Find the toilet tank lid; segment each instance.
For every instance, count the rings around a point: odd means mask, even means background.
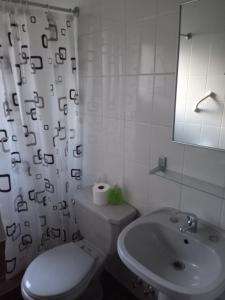
[[[123,224],[131,220],[132,219],[134,219],[137,214],[137,210],[133,207],[127,203],[125,203],[118,205],[110,205],[110,204],[102,206],[98,206],[93,203],[92,198],[93,200],[92,191],[92,187],[87,187],[76,192],[74,196],[76,202],[80,205],[90,210],[104,219],[109,223],[118,225]]]

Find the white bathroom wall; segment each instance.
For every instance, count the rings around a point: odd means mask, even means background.
[[[168,168],[189,175],[224,186],[225,182],[225,153],[221,152],[173,143],[172,138],[173,111],[175,95],[175,80],[178,22],[178,4],[180,0],[78,0],[81,11],[79,19],[79,41],[81,100],[83,106],[84,140],[84,158],[83,168],[85,185],[91,184],[98,179],[104,178],[112,184],[119,183],[128,191],[129,201],[143,213],[152,209],[164,206],[171,206],[196,213],[201,217],[225,229],[225,201],[202,192],[194,190],[149,174],[149,170],[157,165],[158,156],[163,155],[168,156]]]

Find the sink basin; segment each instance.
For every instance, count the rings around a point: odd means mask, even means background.
[[[118,252],[121,259],[128,268],[141,278],[159,290],[159,299],[200,300],[212,300],[219,296],[225,289],[225,237],[223,231],[216,228],[201,220],[198,220],[198,229],[196,233],[190,232],[184,233],[180,232],[180,226],[185,223],[186,214],[174,209],[162,209],[147,215],[141,217],[127,226],[121,233],[118,239]]]

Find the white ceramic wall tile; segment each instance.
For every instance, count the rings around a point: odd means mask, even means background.
[[[103,131],[102,135],[103,143],[102,142],[103,153],[101,163],[103,170],[104,176],[109,183],[113,185],[114,184],[118,184],[123,185],[123,166],[124,144],[124,121],[115,119],[103,118]]]
[[[200,141],[200,144],[205,146],[208,147],[213,147],[218,148],[219,144],[220,134],[220,127],[206,126],[202,126]]]
[[[80,76],[92,76],[101,75],[101,62],[100,60],[101,48],[100,46],[101,36],[99,32],[95,33],[94,33],[87,35],[81,36],[79,39],[78,47],[79,55],[79,68]]]
[[[190,124],[186,122],[185,124],[184,122],[183,136],[182,140],[184,143],[195,144],[197,144],[196,145],[200,143],[201,133],[202,126],[199,124],[194,124],[190,123]]]
[[[93,10],[94,7],[99,7],[101,3],[101,0],[77,0],[78,5],[83,9],[86,11],[84,12],[89,12]]]
[[[138,208],[143,206],[143,202],[145,204],[147,203],[149,198],[148,191],[149,172],[148,167],[141,165],[132,163],[126,160],[125,159],[124,180],[124,187],[127,194],[128,201],[136,207]]]
[[[86,97],[84,100],[84,113],[92,114],[101,116],[102,114],[102,98],[100,97],[89,97],[91,98]]]
[[[178,64],[179,68],[179,75],[181,78],[187,74],[189,74],[190,66],[191,55],[192,47],[192,43],[190,39],[188,40],[184,37],[180,37],[179,52],[179,60]],[[182,30],[181,33],[183,32]]]
[[[78,33],[80,37],[81,36],[85,34],[88,34],[93,33],[99,31],[100,31],[101,27],[101,18],[98,16],[87,14],[85,16],[82,9],[82,17],[78,19],[79,29]]]
[[[188,85],[187,98],[189,101],[193,101],[193,104],[197,104],[198,101],[205,95],[206,91],[205,86],[206,88],[207,77],[202,75],[197,76],[191,75],[188,78]]]
[[[221,102],[213,98],[209,98],[209,99],[200,105],[202,111],[199,113],[202,114],[202,128],[201,139],[200,143],[202,142],[204,146],[214,147],[218,147],[219,145],[219,138],[221,126],[223,126],[224,108],[224,102]]]
[[[78,5],[80,8],[81,13],[78,19],[79,30],[78,31],[79,36],[90,33],[96,32],[101,30],[102,26],[102,8],[101,4],[102,4],[101,0],[78,0]]]
[[[172,128],[159,126],[152,126],[152,133],[150,142],[150,146],[151,168],[157,167],[159,155],[160,156],[166,156],[168,160],[168,169],[170,169],[178,172],[182,172],[183,162],[184,147],[183,145],[172,142]]]
[[[219,33],[214,35],[213,37],[212,44],[211,53],[209,63],[209,69],[208,71],[210,75],[224,75],[225,65],[225,33],[223,32],[224,33]],[[220,28],[222,28],[225,26],[223,25],[224,26]]]
[[[179,6],[179,0],[158,0],[158,13],[161,14],[167,13],[170,12],[178,12]]]
[[[202,5],[202,2],[197,1],[193,5],[189,5],[190,7],[192,6],[194,14],[196,14],[194,20],[190,17],[190,22],[195,30],[191,32],[202,33],[204,34],[205,32],[214,33],[223,32],[224,30],[224,15],[223,13],[225,9],[225,2],[222,0],[210,1],[212,0],[204,0],[204,5]],[[216,18],[212,18],[212,16],[216,16]]]
[[[79,17],[80,19],[84,16],[100,16],[100,12],[99,14],[101,7],[101,0],[77,0],[77,7],[78,5],[82,13]]]
[[[80,75],[80,81],[79,79],[80,87],[80,95],[82,99],[94,97],[101,97],[102,95],[102,78],[98,77],[81,77]]]
[[[91,165],[88,164],[84,162],[83,165],[83,170],[85,170],[85,172],[83,172],[82,183],[83,186],[85,187],[90,186],[97,182],[99,182],[99,178],[102,178],[103,170],[99,168],[91,168]]]
[[[124,81],[124,77],[103,77],[102,82],[102,87],[103,109],[103,113],[104,117],[120,119],[124,119]]]
[[[102,173],[102,163],[101,163],[103,155],[102,144],[103,143],[102,138],[103,134],[102,125],[102,118],[97,116],[85,115],[84,117],[83,140],[83,165],[84,175],[83,182],[84,186],[93,184]]]
[[[198,113],[194,111],[198,101],[204,97],[206,92],[205,90],[206,82],[206,76],[189,76],[188,83],[187,96],[186,105],[185,118],[185,122],[192,124],[201,124],[203,116],[203,114],[202,113]],[[199,107],[201,110],[202,105],[201,103]]]
[[[190,63],[190,75],[207,75],[209,63],[210,53],[211,43],[210,36],[208,35],[200,35],[196,37],[193,37],[192,42],[192,53]]]
[[[155,76],[154,92],[153,105],[153,116],[152,123],[154,124],[168,126],[172,126],[173,124],[173,118],[175,99],[175,84],[176,80],[174,75],[158,75],[160,76]]]
[[[177,142],[181,142],[181,144],[184,140],[184,123],[180,122],[177,122],[175,127],[174,130],[174,140]]]
[[[157,12],[157,0],[150,0],[152,1],[146,0],[125,0],[125,8],[126,20],[129,22],[135,20],[140,20],[149,18],[155,16]]]
[[[127,25],[127,35],[126,56],[126,74],[137,74],[154,73],[155,45],[155,40],[156,20],[154,19],[150,19],[142,21],[133,21]]]
[[[182,191],[181,208],[184,211],[195,213],[198,217],[203,219],[215,225],[219,225],[220,216],[222,205],[223,200],[219,198],[210,195],[187,187],[183,187]]]
[[[111,185],[119,184],[122,188],[123,184],[123,159],[122,157],[114,156],[106,152],[104,152],[103,161],[102,160],[103,165],[102,167],[105,180]],[[123,154],[123,153],[124,152],[120,153]]]
[[[177,57],[176,58],[178,45],[177,38],[178,34],[179,18],[178,13],[174,13],[166,15],[159,16],[157,20],[157,29],[156,52],[156,73],[161,73],[174,72],[176,71]]]
[[[75,6],[79,5],[79,0],[68,0],[65,2],[63,4],[61,0],[50,0],[48,1],[49,5],[55,5],[65,8],[73,8]],[[43,0],[40,0],[37,2],[42,3],[46,4],[47,3]]]
[[[103,123],[102,118],[98,116],[86,115],[85,114],[83,121],[84,125],[83,126],[83,141],[87,143],[94,146],[97,145],[101,145],[102,141],[103,127]],[[84,150],[89,150],[88,148]]]
[[[125,0],[101,0],[101,15],[104,20],[103,21],[104,25],[107,25],[108,24],[108,20],[115,22],[122,23],[125,21]]]
[[[150,200],[145,201],[147,202],[143,201],[139,201],[138,204],[138,208],[136,204],[137,203],[133,203],[131,202],[132,205],[137,208],[139,213],[141,214],[139,215],[144,215],[152,212],[156,209],[155,208],[151,206],[151,204]]]
[[[149,190],[149,195],[150,199],[151,207],[157,209],[161,207],[174,207],[178,209],[179,209],[181,193],[181,186],[178,184],[174,182],[166,180],[157,176],[151,175],[149,181],[150,179]]]
[[[103,118],[103,133],[102,131],[103,137],[103,142],[102,146],[105,153],[115,156],[119,158],[122,158],[124,150],[124,126],[125,128],[124,120],[111,119],[107,118]]]
[[[224,187],[225,179],[225,157],[224,152],[194,147],[186,146],[184,156],[184,171],[183,169],[184,174],[204,180],[207,182],[216,184]]]
[[[125,44],[126,46],[125,37],[125,29],[123,25],[119,24],[113,24],[109,29],[105,30],[101,33],[101,49],[100,53],[101,69],[101,75],[105,76],[106,75],[116,75],[123,74],[125,71]]]
[[[150,134],[151,130],[150,125],[144,123],[126,122],[125,127],[125,155],[127,160],[136,163],[146,166],[146,162],[148,162],[150,154]]]
[[[176,123],[183,122],[184,122],[186,109],[187,94],[188,80],[188,75],[181,75],[183,76],[178,76],[177,81],[176,101],[176,109],[175,111]]]
[[[81,101],[80,101],[82,109],[84,109],[84,113],[86,113],[98,115],[102,115],[102,78],[98,77],[81,77],[80,80],[80,97]]]
[[[224,109],[222,120],[221,129],[224,128],[225,128],[225,106]]]
[[[207,77],[206,90],[207,91],[211,91],[215,93],[215,99],[218,101],[225,101],[225,77],[224,75],[220,76],[214,75],[214,76],[209,74],[212,74],[209,72]],[[225,71],[225,68],[224,69]]]
[[[125,85],[125,116],[126,120],[149,123],[151,122],[152,101],[153,93],[153,75],[145,75],[143,76],[127,76],[125,80],[126,80]]]

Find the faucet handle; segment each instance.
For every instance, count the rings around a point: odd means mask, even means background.
[[[191,226],[196,219],[196,217],[192,215],[188,215],[186,218],[186,220],[189,226],[190,225]]]
[[[182,215],[185,215],[185,222],[187,222],[180,227],[180,231],[183,232],[190,231],[195,233],[196,231],[197,233],[198,222],[198,218],[195,214],[186,212],[181,212]]]
[[[187,223],[190,228],[192,228],[193,233],[194,232],[197,232],[198,221],[198,217],[194,214],[189,214],[188,216],[187,214],[186,221]]]

